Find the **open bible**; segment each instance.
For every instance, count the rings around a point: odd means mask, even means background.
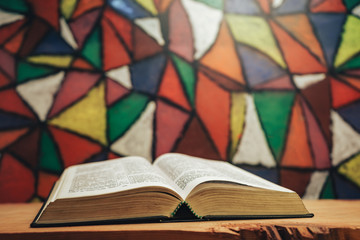
[[[32,227],[93,224],[121,222],[135,222],[166,221],[192,219],[201,219],[205,220],[220,219],[263,218],[294,217],[309,217],[313,216],[304,206],[301,199],[295,192],[268,181],[223,161],[210,160],[173,153],[169,153],[161,156],[152,164],[144,158],[138,157],[127,157],[99,162],[76,165],[66,169],[54,186],[48,198],[31,225]]]

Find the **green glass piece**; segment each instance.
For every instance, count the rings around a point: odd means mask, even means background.
[[[338,68],[337,67],[337,71],[342,71],[354,69],[360,68],[360,56],[356,56],[358,57],[355,57],[342,65]]]
[[[25,2],[24,0],[7,0],[9,1],[2,0],[4,1],[0,1],[0,8],[8,11],[22,13],[26,13],[29,11],[28,7]]]
[[[257,111],[268,142],[276,160],[279,161],[284,145],[286,137],[291,110],[294,100],[295,92],[287,92],[274,91],[270,92],[258,92],[254,93],[254,99]]]
[[[86,41],[81,53],[84,57],[86,59],[95,67],[97,68],[101,68],[102,67],[101,56],[101,37],[99,28],[96,28],[90,35]]]
[[[148,101],[148,96],[136,93],[132,93],[127,97],[116,103],[108,109],[107,115],[108,125],[108,135],[111,143],[112,142],[117,139],[126,132],[127,129],[138,119],[142,112],[145,108]]]
[[[342,1],[344,2],[346,7],[347,7],[348,10],[351,10],[360,3],[360,0],[346,0]]]
[[[321,194],[320,199],[335,199],[334,188],[333,189],[333,184],[330,177],[328,175],[328,177],[323,188],[323,190]]]
[[[184,85],[185,89],[188,99],[192,106],[194,106],[195,96],[195,86],[196,82],[194,70],[192,66],[190,64],[178,57],[174,54],[172,54],[172,58],[180,75],[180,77]]]
[[[57,71],[57,69],[41,66],[35,65],[24,61],[20,61],[17,66],[17,81],[21,83],[22,82],[24,82],[30,79],[34,79],[42,77],[49,74],[53,73]]]
[[[41,136],[40,149],[40,165],[41,169],[48,170],[57,173],[61,173],[63,169],[62,165],[57,153],[56,147],[53,141],[48,132],[44,131],[43,132]]]
[[[222,10],[223,8],[223,1],[221,0],[196,0],[196,1],[205,3],[206,4],[211,7],[216,8]]]

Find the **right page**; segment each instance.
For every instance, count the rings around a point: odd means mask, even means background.
[[[278,191],[285,192],[294,192],[290,190],[275,184],[230,164],[224,161],[210,160],[174,153],[169,153],[161,156],[155,161],[154,166],[161,169],[175,184],[178,192],[184,200],[196,186],[202,183],[212,181],[225,181],[255,187]]]

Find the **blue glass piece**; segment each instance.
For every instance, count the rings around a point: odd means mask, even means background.
[[[308,2],[308,0],[285,0],[279,7],[273,10],[276,13],[281,13],[279,14],[285,13],[304,12],[305,12]]]
[[[342,199],[359,199],[360,197],[360,188],[354,183],[349,180],[344,176],[334,173],[333,176],[336,193],[337,198]]]
[[[314,27],[314,29],[322,46],[328,66],[332,66],[338,43],[341,39],[341,34],[343,30],[342,27],[345,21],[346,16],[345,14],[331,13],[317,13],[315,14],[310,14],[310,19]]]
[[[138,18],[152,17],[150,16],[152,15],[135,2],[130,0],[108,0],[108,3],[114,10],[128,18],[132,20]]]
[[[23,117],[11,114],[0,113],[0,129],[9,129],[16,128],[27,127],[33,123],[31,120],[24,118]]]
[[[242,165],[237,165],[241,168],[245,170],[263,178],[274,183],[279,184],[279,177],[278,170],[275,168],[270,168],[254,166]]]
[[[358,132],[360,132],[360,101],[358,101],[347,106],[343,107],[338,110],[338,112],[346,122],[347,122]]]
[[[147,93],[152,94],[156,94],[160,80],[165,64],[166,60],[165,56],[161,54],[151,58],[148,58],[132,65],[130,68],[131,75],[133,87],[136,90]]]
[[[268,57],[260,52],[248,47],[238,44],[237,48],[241,59],[242,59],[243,67],[248,82],[251,87],[265,82],[271,80],[278,78],[286,74],[283,69]]]
[[[56,31],[51,31],[51,32],[47,34],[44,38],[35,49],[32,53],[32,55],[41,54],[70,54],[74,51]]]
[[[240,0],[242,1],[236,0],[228,0],[226,1],[225,2],[225,12],[228,13],[242,14],[255,15],[261,13],[261,12],[257,4],[256,5],[256,1],[250,0]]]
[[[107,156],[107,152],[103,152],[101,153],[96,155],[92,157],[88,160],[85,162],[96,162],[103,161],[108,159]]]

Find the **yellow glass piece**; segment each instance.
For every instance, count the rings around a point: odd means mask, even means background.
[[[360,187],[360,154],[356,155],[356,156],[340,166],[338,170],[338,171],[356,184]]]
[[[43,201],[37,197],[34,197],[33,200],[32,198],[30,202],[33,203],[39,203]]]
[[[342,40],[340,46],[336,55],[336,58],[334,64],[335,67],[338,67],[344,63],[360,51],[360,20],[359,18],[352,15],[348,15],[346,23],[344,25],[344,30],[342,36]]]
[[[231,153],[230,154],[232,158],[234,154],[235,154],[237,146],[241,137],[243,130],[245,118],[246,101],[245,97],[245,93],[232,93],[231,98],[231,120],[230,118],[231,124],[232,140],[231,149]]]
[[[48,65],[56,67],[64,68],[68,68],[70,65],[73,59],[73,57],[69,55],[63,55],[59,56],[55,55],[39,55],[37,56],[31,56],[27,58],[27,61],[31,62],[31,63]]]
[[[278,47],[277,46],[270,27],[264,18],[255,16],[248,16],[228,14],[226,15],[226,19],[230,27],[232,33],[236,41],[246,44],[255,48],[261,51],[273,59],[279,65],[284,68],[286,67],[286,63],[285,63]]]
[[[76,7],[77,3],[77,0],[61,0],[60,5],[60,10],[62,14],[65,18],[65,19],[69,19],[71,16]]]
[[[158,12],[153,2],[154,1],[144,0],[136,0],[136,2],[137,2],[142,6],[148,11],[154,15],[157,15],[158,13]]]
[[[105,145],[107,144],[106,133],[106,111],[105,94],[105,90],[104,83],[102,83],[97,87],[93,88],[86,97],[68,109],[58,116],[50,120],[49,124],[64,128],[89,137]]]

